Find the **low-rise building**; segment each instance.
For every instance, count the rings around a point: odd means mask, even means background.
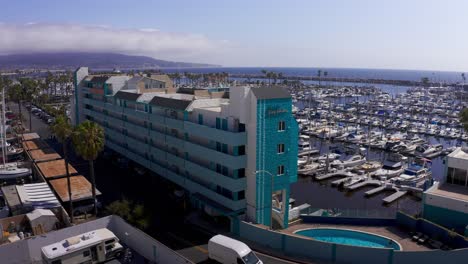
[[[431,221],[463,233],[468,224],[468,154],[463,148],[458,148],[445,158],[445,174],[443,180],[437,182],[423,194],[423,217]]]

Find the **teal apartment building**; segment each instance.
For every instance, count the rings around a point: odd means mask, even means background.
[[[184,90],[178,91],[173,87],[172,82],[165,76],[90,75],[87,67],[82,67],[75,71],[75,97],[72,103],[72,120],[76,125],[85,120],[91,120],[98,123],[105,129],[106,147],[135,162],[183,188],[193,205],[212,215],[221,215],[230,217],[233,229],[238,220],[244,220],[268,226],[272,225],[273,218],[282,227],[288,226],[290,184],[297,180],[297,152],[298,126],[292,114],[292,102],[289,92],[279,87],[234,87],[219,89]]]

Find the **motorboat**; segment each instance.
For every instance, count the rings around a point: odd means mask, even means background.
[[[341,183],[342,187],[347,188],[353,185],[364,181],[368,179],[367,176],[359,175],[361,176],[356,176],[348,177],[345,181]]]
[[[18,167],[17,163],[5,163],[5,165],[0,166],[0,180],[9,180],[23,177],[30,176],[32,171],[28,168],[26,168]]]
[[[375,171],[381,168],[382,167],[382,163],[377,161],[368,161],[358,166],[353,170],[358,171],[365,173],[370,173]]]
[[[397,185],[416,186],[418,183],[423,181],[427,179],[432,176],[432,174],[430,170],[424,166],[422,165],[416,164],[412,164],[407,167],[402,174],[398,176],[391,179],[392,182]]]
[[[354,155],[345,160],[336,160],[331,163],[331,164],[333,167],[344,168],[357,166],[363,164],[367,160],[360,155]]]
[[[443,146],[440,144],[431,145],[427,144],[423,144],[423,145],[418,146],[415,151],[415,155],[417,156],[421,156],[427,158],[432,158],[441,155],[443,150]]]
[[[394,177],[395,177],[403,173],[406,168],[405,162],[408,158],[400,154],[394,153],[390,153],[384,161],[383,164],[382,168],[379,169],[372,174],[375,177],[379,178],[383,178],[384,177],[388,179]]]
[[[312,162],[298,167],[298,174],[304,175],[309,174],[315,172],[317,172],[325,167],[325,164],[321,163]]]
[[[330,153],[328,154],[324,154],[318,157],[312,158],[315,160],[321,162],[326,162],[327,158],[329,162],[331,162],[335,160],[340,158],[341,155],[337,153]]]

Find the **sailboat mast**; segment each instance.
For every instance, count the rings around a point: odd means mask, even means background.
[[[5,170],[6,166],[6,125],[5,118],[6,120],[5,101],[5,88],[3,88],[2,91],[2,115],[1,119],[2,123],[2,153],[3,167]]]

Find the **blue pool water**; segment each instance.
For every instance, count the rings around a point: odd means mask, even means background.
[[[297,230],[296,234],[309,237],[317,240],[332,243],[349,245],[367,247],[388,248],[392,248],[396,250],[400,250],[399,244],[392,240],[384,237],[367,233],[357,231],[341,229],[321,228],[317,228],[315,229],[310,229],[298,231]]]

